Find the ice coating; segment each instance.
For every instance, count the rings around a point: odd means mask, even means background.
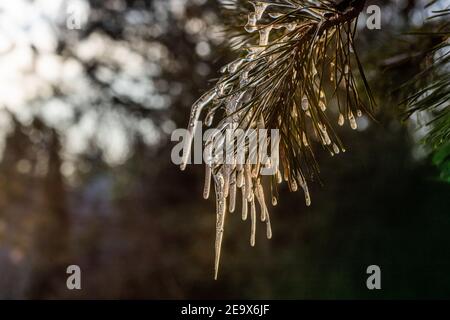
[[[251,12],[248,16],[248,21],[244,28],[247,32],[251,33],[257,30],[256,24],[257,22],[257,18],[255,13],[253,12]]]
[[[244,110],[253,108],[251,101],[257,91],[258,85],[268,78],[258,77],[258,68],[262,66],[261,61],[270,62],[270,68],[282,66],[283,60],[278,59],[283,49],[283,41],[289,40],[297,32],[292,32],[302,25],[301,19],[292,21],[293,14],[289,14],[286,9],[279,11],[287,13],[266,12],[267,6],[299,7],[298,2],[270,3],[259,1],[253,1],[254,11],[248,15],[245,30],[253,35],[254,42],[242,49],[243,53],[240,57],[221,68],[223,74],[213,90],[206,93],[192,107],[189,123],[188,151],[191,151],[192,137],[201,114],[206,108],[205,125],[212,126],[215,114],[219,109],[221,117],[215,125],[223,134],[227,129],[258,128],[265,128],[264,119],[253,119],[251,113],[247,114]],[[205,184],[202,196],[208,199],[212,182],[216,198],[216,230],[214,276],[218,275],[226,214],[237,211],[241,202],[241,216],[244,221],[250,216],[250,244],[254,247],[256,240],[256,229],[260,220],[266,224],[266,234],[269,240],[272,236],[271,220],[265,197],[275,207],[278,203],[276,185],[286,180],[291,191],[303,190],[306,206],[312,205],[306,179],[301,171],[294,173],[289,163],[276,168],[270,185],[266,184],[267,180],[261,178],[261,168],[270,168],[273,164],[261,158],[255,163],[222,163],[218,157],[210,156],[205,169]],[[295,136],[301,141],[301,152],[305,151],[310,152],[315,144],[321,144],[333,155],[346,151],[334,133],[327,119],[327,107],[334,107],[333,100],[327,101],[322,85],[319,81],[325,72],[326,80],[333,79],[337,75],[336,81],[351,81],[352,76],[348,61],[330,62],[330,68],[323,69],[317,60],[307,66],[308,77],[316,82],[312,88],[299,86],[300,96],[287,114],[298,122],[305,121],[314,126],[300,127]],[[360,117],[363,113],[358,109],[348,105],[339,107],[338,123],[341,127],[347,119],[351,128],[357,129],[356,116]],[[227,140],[221,136],[211,136],[205,143],[208,148],[218,148],[227,146]],[[181,166],[184,170],[189,158],[189,152],[184,152]],[[247,156],[256,151],[248,146],[241,146]],[[225,153],[225,157],[236,154],[235,146]],[[317,11],[304,9],[311,15],[317,16]],[[279,20],[271,24],[270,18]]]
[[[231,73],[235,73],[242,64],[244,61],[243,59],[239,59],[233,62],[228,65],[228,72]]]
[[[192,107],[188,127],[188,135],[185,148],[185,151],[183,155],[182,162],[180,166],[181,170],[185,169],[190,155],[190,151],[192,146],[193,136],[196,129],[197,125],[201,112],[206,105],[216,96],[215,90],[211,90],[202,96]]]
[[[262,17],[266,9],[269,5],[268,3],[261,2],[257,1],[253,1],[251,2],[253,5],[255,10],[254,15],[255,13],[256,20],[260,20]]]
[[[266,46],[268,45],[270,33],[272,29],[272,26],[268,26],[264,28],[259,30],[260,36],[259,45],[262,46]]]

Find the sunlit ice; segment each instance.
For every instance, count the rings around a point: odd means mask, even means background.
[[[185,169],[187,164],[205,164],[212,168],[225,164],[232,166],[250,164],[255,165],[261,162],[260,175],[274,175],[278,169],[279,159],[279,130],[275,129],[270,130],[264,129],[243,129],[237,128],[233,129],[227,128],[222,130],[215,128],[211,128],[203,132],[201,120],[199,121],[194,132],[181,128],[174,130],[171,136],[171,140],[178,143],[173,146],[171,156],[172,162],[176,165],[180,165],[183,170]]]

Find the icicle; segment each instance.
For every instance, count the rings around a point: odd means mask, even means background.
[[[244,181],[244,177],[242,164],[238,164],[237,167],[237,187],[239,188],[243,187]]]
[[[251,228],[250,245],[253,247],[255,245],[256,231],[256,208],[254,198],[253,198],[251,202]]]
[[[305,181],[304,188],[304,192],[306,205],[309,206],[311,205],[311,200],[308,187]]]
[[[224,164],[223,167],[223,171],[224,187],[223,189],[224,197],[227,198],[229,194],[230,182],[230,165],[226,164]]]
[[[272,29],[272,26],[270,25],[264,28],[259,30],[260,36],[259,45],[262,46],[267,46],[268,44],[270,33]]]
[[[271,239],[272,237],[272,230],[271,226],[269,213],[267,211],[266,224],[266,235],[267,239]]]
[[[256,165],[253,169],[252,174],[251,173],[252,178],[257,178],[259,175],[260,171],[260,167],[261,165],[259,160],[258,160]]]
[[[229,211],[232,212],[236,211],[235,210],[236,198],[236,172],[233,172],[231,176],[230,183],[230,197],[229,201],[230,201],[229,207]]]
[[[222,175],[220,172],[214,175],[216,193],[216,230],[215,253],[215,279],[217,279],[218,272],[219,268],[221,249],[223,237],[224,227],[226,212],[226,203],[223,191],[224,185],[224,180]]]
[[[344,115],[343,114],[339,114],[338,120],[338,124],[339,126],[343,126],[345,121]]]
[[[278,184],[281,184],[282,182],[282,176],[280,171],[278,170],[277,169],[276,176],[276,180]]]
[[[344,68],[344,74],[346,74],[346,76],[349,72],[349,66],[347,63]]]
[[[216,96],[216,92],[214,90],[208,92],[201,97],[192,107],[188,127],[188,139],[185,147],[185,151],[183,155],[182,162],[180,166],[181,170],[185,170],[190,154],[192,143],[193,137],[196,129],[197,123],[201,113],[202,109]]]
[[[244,28],[248,33],[252,33],[257,30],[256,23],[258,19],[257,18],[256,14],[254,12],[250,12],[248,16],[248,21]]]
[[[261,208],[261,220],[263,223],[266,219],[268,209],[267,208],[265,201],[264,193],[263,188],[259,180],[258,180],[256,184],[256,197]]]
[[[205,180],[203,196],[205,200],[209,198],[210,191],[211,177],[211,167],[210,165],[206,165],[205,168]]]
[[[205,119],[205,125],[208,126],[208,127],[212,125],[213,119],[214,121],[215,110],[210,110],[207,114],[206,118]]]
[[[252,183],[251,172],[251,168],[250,164],[245,164],[245,168],[244,173],[245,177],[246,195],[246,197],[247,201],[251,201],[253,198],[253,193],[252,188],[253,190]]]
[[[242,190],[242,219],[244,222],[247,218],[248,204],[248,202],[246,198],[246,194],[245,185],[244,185],[241,190]]]

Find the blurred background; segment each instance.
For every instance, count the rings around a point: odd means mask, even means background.
[[[382,7],[382,30],[368,30],[362,25],[357,40],[361,58],[378,103],[376,121],[360,118],[358,132],[342,127],[339,131],[348,152],[333,158],[317,149],[322,182],[311,185],[312,207],[306,207],[301,192],[289,193],[286,186],[282,186],[279,206],[271,209],[274,237],[267,241],[261,224],[254,249],[249,246],[250,221],[242,222],[239,214],[230,214],[226,227],[219,280],[213,281],[215,222],[214,202],[202,200],[203,166],[191,166],[184,172],[170,162],[171,130],[186,126],[191,105],[211,84],[221,66],[232,59],[234,54],[228,50],[221,31],[224,23],[218,0],[13,0],[0,3],[0,299],[107,298],[122,299],[243,298],[250,299],[450,298],[450,184],[439,179],[439,172],[432,164],[428,150],[421,145],[421,118],[403,122],[398,103],[401,97],[393,90],[419,70],[418,62],[398,64],[393,58],[404,52],[414,52],[419,44],[401,34],[421,26],[429,13],[420,0],[368,1]],[[80,265],[82,273],[82,290],[69,291],[66,287],[66,267],[72,264]],[[373,264],[380,265],[382,273],[382,290],[369,291],[366,287],[366,267]],[[434,8],[449,5],[447,0],[437,2]]]

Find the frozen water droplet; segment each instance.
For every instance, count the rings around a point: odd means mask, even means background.
[[[272,198],[272,204],[273,206],[277,206],[278,202],[277,203],[277,199],[274,195]]]
[[[345,121],[344,115],[343,114],[339,114],[338,120],[338,124],[339,126],[343,126]]]
[[[305,188],[304,192],[305,196],[305,202],[307,206],[310,206],[311,204],[311,200],[308,188],[307,187],[306,185]]]
[[[309,102],[306,96],[307,95],[304,95],[301,102],[302,109],[305,111],[308,110],[309,106]]]
[[[340,152],[340,150],[338,146],[334,143],[333,146],[334,153],[339,154]]]
[[[324,102],[323,101],[319,101],[319,106],[321,110],[321,111],[325,112],[326,110],[326,106]]]
[[[352,112],[350,110],[349,116],[348,114],[348,119],[350,123],[351,128],[354,130],[358,129],[357,128],[357,125],[356,120]]]
[[[276,175],[276,179],[278,184],[281,184],[282,182],[282,176],[280,170],[277,170]]]
[[[291,179],[290,186],[292,191],[295,192],[297,191],[298,187],[297,183],[295,179],[293,179],[292,181]]]

